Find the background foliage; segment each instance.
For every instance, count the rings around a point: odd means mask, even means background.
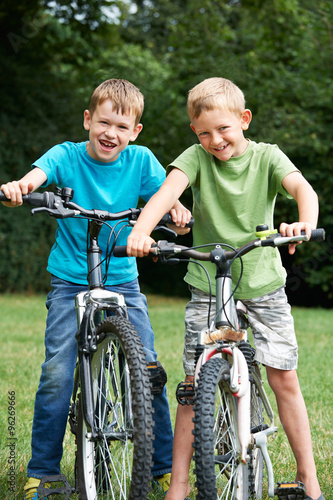
[[[187,91],[203,79],[212,76],[223,76],[232,80],[243,89],[254,117],[247,137],[257,141],[277,143],[300,169],[319,194],[321,210],[319,225],[326,228],[327,236],[326,244],[304,245],[293,259],[283,256],[289,275],[289,295],[293,303],[329,305],[333,295],[332,216],[333,190],[332,107],[333,4],[328,0],[273,0],[269,3],[262,0],[137,0],[58,0],[2,0],[0,8],[0,30],[4,37],[0,46],[2,103],[0,115],[0,183],[21,177],[27,172],[32,162],[54,144],[67,140],[78,141],[87,139],[82,124],[82,116],[94,87],[108,77],[126,78],[138,86],[145,95],[146,106],[143,118],[144,129],[137,142],[149,146],[165,166],[195,140],[186,115]],[[30,218],[30,210],[25,207],[17,210],[0,209],[0,291],[43,291],[48,288],[48,276],[45,269],[48,252],[54,239],[55,221],[44,217]],[[183,269],[177,270],[179,278],[170,284],[170,272],[145,261],[140,262],[141,280],[151,290],[166,293],[186,293],[182,281]],[[279,198],[277,203],[276,222],[296,219],[295,203]],[[186,193],[182,201],[191,206],[190,194]]]

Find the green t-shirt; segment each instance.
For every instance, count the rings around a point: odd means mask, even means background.
[[[194,246],[210,243],[226,243],[236,248],[255,238],[256,225],[267,224],[270,229],[274,227],[273,216],[276,197],[278,193],[291,197],[281,184],[284,177],[297,169],[278,146],[250,141],[247,149],[241,156],[225,161],[220,161],[210,154],[199,144],[191,146],[169,165],[168,170],[175,167],[181,170],[187,175],[193,195],[193,214],[195,221],[193,232],[193,242]],[[282,265],[278,249],[266,247],[253,250],[242,258],[244,266],[242,279],[235,295],[238,299],[248,299],[258,297],[272,291],[285,284],[286,273]],[[184,280],[195,287],[207,292],[209,288],[207,277],[201,267],[190,263]],[[237,258],[232,266],[233,284],[237,283],[240,273],[240,262]],[[215,295],[215,265],[204,262],[209,272]]]

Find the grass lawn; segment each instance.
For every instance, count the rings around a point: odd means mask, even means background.
[[[34,398],[40,375],[40,366],[43,361],[44,351],[43,341],[46,313],[44,296],[0,295],[1,329],[0,378],[1,382],[0,405],[0,419],[2,431],[0,438],[1,452],[0,459],[0,499],[23,499],[23,488],[26,478],[25,471],[30,455],[30,437],[33,412]],[[319,480],[326,500],[333,500],[333,398],[331,389],[332,379],[332,361],[331,335],[333,320],[333,310],[309,309],[293,308],[300,353],[298,373],[303,394],[307,405],[312,432],[314,453],[318,471]],[[174,394],[178,382],[183,380],[182,357],[184,322],[184,310],[186,299],[173,299],[154,296],[148,296],[149,310],[156,337],[156,348],[160,356],[159,358],[168,373],[168,390],[171,413],[174,424],[176,405]],[[295,475],[295,464],[277,415],[276,422],[279,429],[275,439],[270,441],[269,449],[275,473],[275,482],[293,480]],[[62,464],[62,471],[73,485],[74,437],[67,431],[64,446],[64,456]],[[11,457],[15,457],[15,474],[14,478],[15,492],[11,493],[8,483]],[[15,398],[15,422],[9,420],[8,397]],[[159,500],[164,496],[152,493],[150,499]],[[276,413],[276,406],[271,396],[272,405]],[[194,490],[190,497],[195,498]]]

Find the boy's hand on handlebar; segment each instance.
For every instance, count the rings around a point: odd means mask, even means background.
[[[169,212],[172,218],[174,224],[168,224],[168,228],[169,227],[174,230],[177,234],[181,235],[186,234],[190,231],[190,228],[185,227],[190,221],[192,216],[191,212],[178,201],[177,201],[173,207]]]
[[[279,230],[282,236],[286,236],[291,237],[295,235],[295,236],[299,236],[300,235],[302,230],[304,230],[308,237],[311,238],[311,230],[315,228],[309,223],[305,222],[298,222],[290,224],[282,223],[281,224]],[[297,242],[299,243],[294,243],[289,245],[289,252],[291,255],[295,253],[297,244],[301,243],[303,242]]]
[[[22,205],[23,201],[22,196],[27,194],[33,191],[34,185],[30,182],[26,183],[21,181],[14,181],[6,183],[0,186],[1,191],[5,194],[6,198],[10,199],[10,202],[3,202],[4,205],[8,207],[14,207]]]
[[[134,228],[128,237],[127,242],[127,252],[128,256],[141,257],[147,256],[149,254],[152,244],[156,242],[147,234],[140,231],[136,231]]]

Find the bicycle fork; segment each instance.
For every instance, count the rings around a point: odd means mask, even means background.
[[[95,429],[94,420],[94,397],[92,384],[91,363],[91,356],[97,349],[97,340],[95,334],[95,325],[99,324],[102,320],[104,311],[121,311],[122,315],[126,316],[126,305],[123,295],[100,288],[97,288],[92,290],[78,293],[75,299],[75,304],[77,312],[78,331],[77,335],[78,347],[78,356],[80,373],[82,406],[84,418],[88,427],[91,431],[91,435],[92,439],[98,439],[98,434]],[[74,402],[77,394],[73,394],[73,400]],[[73,390],[77,391],[78,387]]]
[[[242,352],[234,345],[223,344],[221,348],[215,346],[209,347],[204,349],[200,357],[196,366],[195,383],[197,382],[201,366],[214,356],[222,356],[222,352],[232,358],[229,384],[231,392],[237,399],[238,434],[241,451],[241,461],[246,464],[247,450],[251,442],[250,427],[250,386],[247,362]]]
[[[214,356],[227,357],[230,364],[230,374],[229,385],[231,393],[237,398],[237,417],[238,435],[240,446],[240,455],[243,463],[247,462],[247,449],[257,447],[261,449],[266,466],[268,481],[268,493],[270,497],[274,497],[274,478],[273,469],[267,448],[267,437],[277,431],[273,421],[274,415],[266,394],[262,386],[261,380],[254,373],[255,383],[270,421],[270,427],[251,434],[251,387],[247,362],[243,354],[236,344],[223,344],[220,346],[216,344],[211,346],[206,346],[201,354],[196,366],[195,379],[195,384],[197,384],[200,369],[204,363]]]

